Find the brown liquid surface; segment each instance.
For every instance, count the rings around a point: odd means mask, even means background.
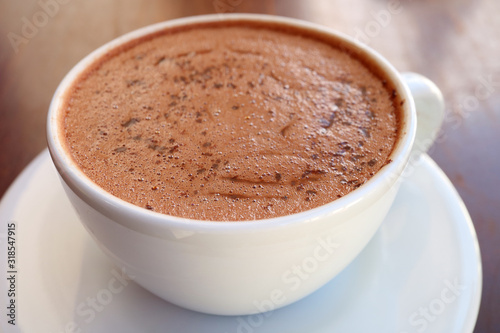
[[[91,70],[81,77],[67,97],[67,113],[63,121],[68,148],[76,162],[90,179],[115,196],[142,207],[170,215],[203,220],[230,221],[270,218],[304,211],[330,202],[352,191],[364,183],[386,163],[398,137],[398,112],[392,90],[365,65],[345,52],[317,39],[277,30],[244,24],[232,26],[209,26],[166,33],[138,42],[95,63]]]

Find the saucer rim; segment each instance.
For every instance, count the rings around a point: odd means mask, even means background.
[[[458,228],[454,222],[454,229],[464,231],[470,239],[472,247],[474,250],[473,257],[476,263],[476,271],[474,279],[475,284],[470,284],[474,291],[468,303],[467,319],[465,317],[461,333],[472,333],[475,327],[479,313],[482,294],[483,277],[481,255],[479,243],[472,219],[463,201],[458,192],[444,172],[430,156],[424,154],[419,158],[423,159],[420,165],[428,169],[442,182],[439,186],[445,186],[446,190],[456,203],[456,208],[460,213],[465,223]],[[5,193],[0,200],[0,217],[8,217],[0,220],[0,224],[6,223],[13,214],[14,203],[20,200],[20,195],[29,190],[29,183],[33,181],[32,175],[45,163],[50,159],[49,153],[46,148],[34,158],[23,170],[16,178]],[[5,329],[5,321],[0,321],[0,328],[6,332],[11,332]],[[465,255],[461,255],[462,260]]]

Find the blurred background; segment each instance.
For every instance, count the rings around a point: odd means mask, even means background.
[[[426,75],[442,89],[447,105],[447,113],[439,141],[428,152],[451,180],[462,197],[472,217],[480,242],[484,274],[482,303],[475,332],[500,332],[500,229],[500,155],[498,145],[500,138],[500,0],[430,0],[426,1],[368,0],[197,0],[188,1],[144,0],[0,0],[0,197],[29,162],[46,147],[45,134],[45,120],[52,94],[67,71],[92,50],[118,36],[140,27],[165,20],[186,16],[211,13],[249,12],[273,14],[298,18],[322,24],[346,33],[376,49],[401,71],[413,71]]]

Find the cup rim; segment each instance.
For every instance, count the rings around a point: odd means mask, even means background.
[[[50,154],[60,176],[67,185],[95,209],[102,212],[116,212],[127,217],[128,222],[117,219],[112,220],[123,225],[137,224],[135,230],[147,229],[147,227],[172,227],[196,231],[255,231],[292,225],[298,223],[305,223],[342,210],[361,201],[364,196],[384,186],[390,187],[399,177],[410,155],[416,131],[416,114],[412,95],[397,70],[383,57],[377,52],[353,38],[343,33],[322,25],[298,19],[272,15],[258,14],[236,14],[214,14],[184,17],[149,25],[125,34],[106,43],[83,58],[67,73],[56,90],[49,107],[47,123],[47,141]],[[389,157],[392,161],[384,166],[358,188],[335,200],[318,207],[297,213],[265,219],[233,221],[217,221],[190,219],[151,211],[128,202],[109,193],[91,180],[78,166],[64,147],[60,129],[60,117],[66,91],[85,69],[105,53],[132,40],[173,27],[223,21],[245,21],[281,24],[322,34],[333,36],[374,63],[392,83],[404,102],[400,109],[402,114],[400,121],[399,136],[395,146]],[[396,173],[398,176],[387,181],[387,176]]]

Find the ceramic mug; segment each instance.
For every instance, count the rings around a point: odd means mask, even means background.
[[[206,313],[224,315],[236,315],[251,314],[273,310],[296,301],[310,294],[328,282],[347,266],[363,249],[378,229],[396,196],[399,181],[412,152],[424,152],[431,143],[441,124],[444,111],[442,95],[432,82],[416,74],[400,74],[379,54],[349,37],[322,26],[294,19],[263,15],[244,14],[189,17],[160,23],[131,32],[104,45],[79,62],[64,78],[54,95],[48,115],[48,147],[64,188],[81,221],[95,241],[112,262],[123,269],[140,285],[162,298],[179,306]],[[335,37],[347,46],[350,51],[362,54],[382,70],[405,102],[402,107],[401,135],[390,157],[393,161],[386,165],[361,187],[330,203],[304,212],[268,219],[227,223],[193,220],[160,214],[131,204],[109,194],[90,180],[79,168],[63,145],[65,138],[62,128],[63,104],[65,94],[82,71],[107,52],[134,39],[168,28],[206,22],[231,20],[276,23]]]

